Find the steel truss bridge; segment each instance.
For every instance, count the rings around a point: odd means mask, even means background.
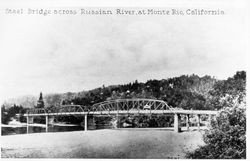
[[[157,114],[161,115],[168,114],[174,114],[174,130],[179,133],[180,129],[180,115],[186,115],[189,123],[189,115],[197,115],[199,121],[200,120],[200,115],[207,115],[211,116],[217,114],[217,111],[199,110],[184,110],[180,108],[174,108],[170,106],[165,102],[161,100],[149,99],[141,99],[137,98],[135,99],[119,99],[106,101],[95,104],[91,106],[73,105],[62,105],[59,107],[51,109],[41,108],[40,109],[36,108],[28,110],[24,116],[28,117],[27,118],[27,124],[32,123],[34,117],[39,116],[46,116],[46,125],[50,124],[49,123],[49,116],[53,118],[54,116],[71,115],[85,115],[85,130],[87,130],[87,115],[106,115],[141,114]],[[198,123],[198,129],[199,127],[199,122]]]

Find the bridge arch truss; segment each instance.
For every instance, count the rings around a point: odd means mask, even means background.
[[[119,99],[106,101],[98,103],[95,104],[90,107],[79,105],[61,105],[60,107],[56,107],[49,109],[43,108],[39,108],[29,109],[27,113],[28,114],[38,114],[36,115],[45,114],[65,114],[88,113],[92,114],[97,113],[117,111],[117,112],[122,111],[128,111],[126,112],[133,111],[151,111],[161,111],[174,109],[176,108],[169,107],[167,103],[161,100],[149,99],[140,99],[136,98],[138,99]]]
[[[99,103],[95,104],[91,107],[91,111],[95,112],[96,111],[131,111],[150,110],[150,111],[157,110],[170,110],[171,108],[167,103],[161,100],[147,99],[119,99],[115,100],[106,101]]]

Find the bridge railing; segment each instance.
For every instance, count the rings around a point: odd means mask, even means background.
[[[52,113],[65,113],[82,112],[88,112],[89,110],[90,109],[85,106],[77,105],[63,105],[59,107],[49,108],[36,108],[27,110],[27,114],[42,114],[49,113],[47,114]]]

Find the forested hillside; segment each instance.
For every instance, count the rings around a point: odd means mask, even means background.
[[[123,98],[147,98],[158,99],[166,101],[170,106],[177,107],[185,109],[198,109],[202,110],[213,109],[220,109],[225,106],[226,106],[225,102],[232,97],[237,98],[238,101],[243,101],[244,96],[246,92],[245,86],[246,86],[246,71],[238,71],[234,76],[229,78],[226,80],[218,80],[210,76],[200,77],[196,75],[184,75],[177,77],[159,80],[149,80],[144,83],[136,81],[130,83],[121,85],[114,85],[106,87],[104,85],[101,87],[92,90],[75,93],[70,92],[62,94],[48,94],[44,96],[45,107],[49,108],[63,104],[78,104],[88,106],[90,106],[96,103],[107,100]],[[21,106],[24,108],[33,108],[36,104],[37,99],[33,96],[26,96],[21,98],[9,100],[3,106],[8,109],[15,104],[17,106]]]

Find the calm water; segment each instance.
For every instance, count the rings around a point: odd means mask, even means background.
[[[64,126],[56,125],[52,126],[50,125],[48,129],[48,132],[58,132],[75,131],[83,131],[84,129],[84,123],[81,127],[81,124],[72,126],[67,126],[65,123]],[[100,117],[102,118],[96,118],[96,123],[94,127],[91,123],[91,125],[88,124],[88,130],[99,129],[108,129],[112,128],[111,124],[109,123],[112,118],[105,119],[105,117]],[[27,134],[27,127],[25,126],[23,127],[1,127],[1,135],[8,135],[23,134]],[[45,127],[37,126],[32,125],[34,126],[29,126],[28,131],[28,133],[43,133],[47,132]],[[91,122],[90,120],[89,122]]]
[[[27,127],[14,127],[16,128],[10,127],[2,127],[1,129],[2,135],[9,135],[22,134],[26,134],[27,132]],[[80,126],[53,126],[55,127],[50,127],[48,128],[48,132],[58,132],[73,131],[77,131],[84,130],[84,128]],[[29,133],[37,133],[46,132],[46,131],[45,127],[31,126],[29,126]]]
[[[101,117],[99,118],[95,118],[95,124],[94,126],[90,125],[88,125],[88,130],[108,129],[114,128],[110,123],[110,122],[112,118],[105,117]],[[56,125],[52,126],[49,126],[48,131],[49,132],[57,132],[76,131],[83,131],[84,129],[84,127],[79,124],[80,125],[72,126],[60,126]],[[27,134],[27,127],[25,126],[23,127],[1,127],[1,135],[8,135],[23,134]],[[28,133],[44,133],[46,132],[46,128],[45,127],[37,126],[29,126],[28,131]],[[159,127],[169,127],[173,125],[167,124],[160,126],[156,126]],[[124,127],[120,125],[119,128],[129,128],[134,126],[124,126]],[[185,123],[181,125],[185,127]],[[165,122],[167,121],[162,121]],[[190,125],[193,126],[195,125]]]
[[[84,127],[79,125],[80,126],[62,126],[54,125],[53,127],[49,125],[48,132],[59,132],[76,131],[83,131],[84,129]],[[25,126],[23,127],[1,127],[1,135],[8,135],[23,134],[27,134],[27,127]],[[46,132],[46,128],[45,127],[37,126],[29,126],[28,131],[28,133],[44,133]],[[89,125],[88,130],[91,130],[96,129],[94,130],[101,129],[109,129],[113,127],[106,125],[98,125],[94,128],[90,126]]]
[[[14,127],[16,128],[10,127],[1,127],[1,134],[4,135],[8,135],[23,134],[27,134],[27,128],[28,127]],[[53,126],[48,128],[48,132],[58,132],[75,131],[83,131],[84,129],[84,127],[80,126]],[[46,132],[46,128],[45,127],[35,126],[29,126],[29,131],[28,133],[44,133]],[[109,126],[96,126],[95,130],[102,129],[110,129],[113,127]],[[89,128],[88,130],[94,130],[90,128]],[[128,128],[132,127],[130,126],[126,127]],[[127,128],[125,127],[120,127],[123,128]]]

